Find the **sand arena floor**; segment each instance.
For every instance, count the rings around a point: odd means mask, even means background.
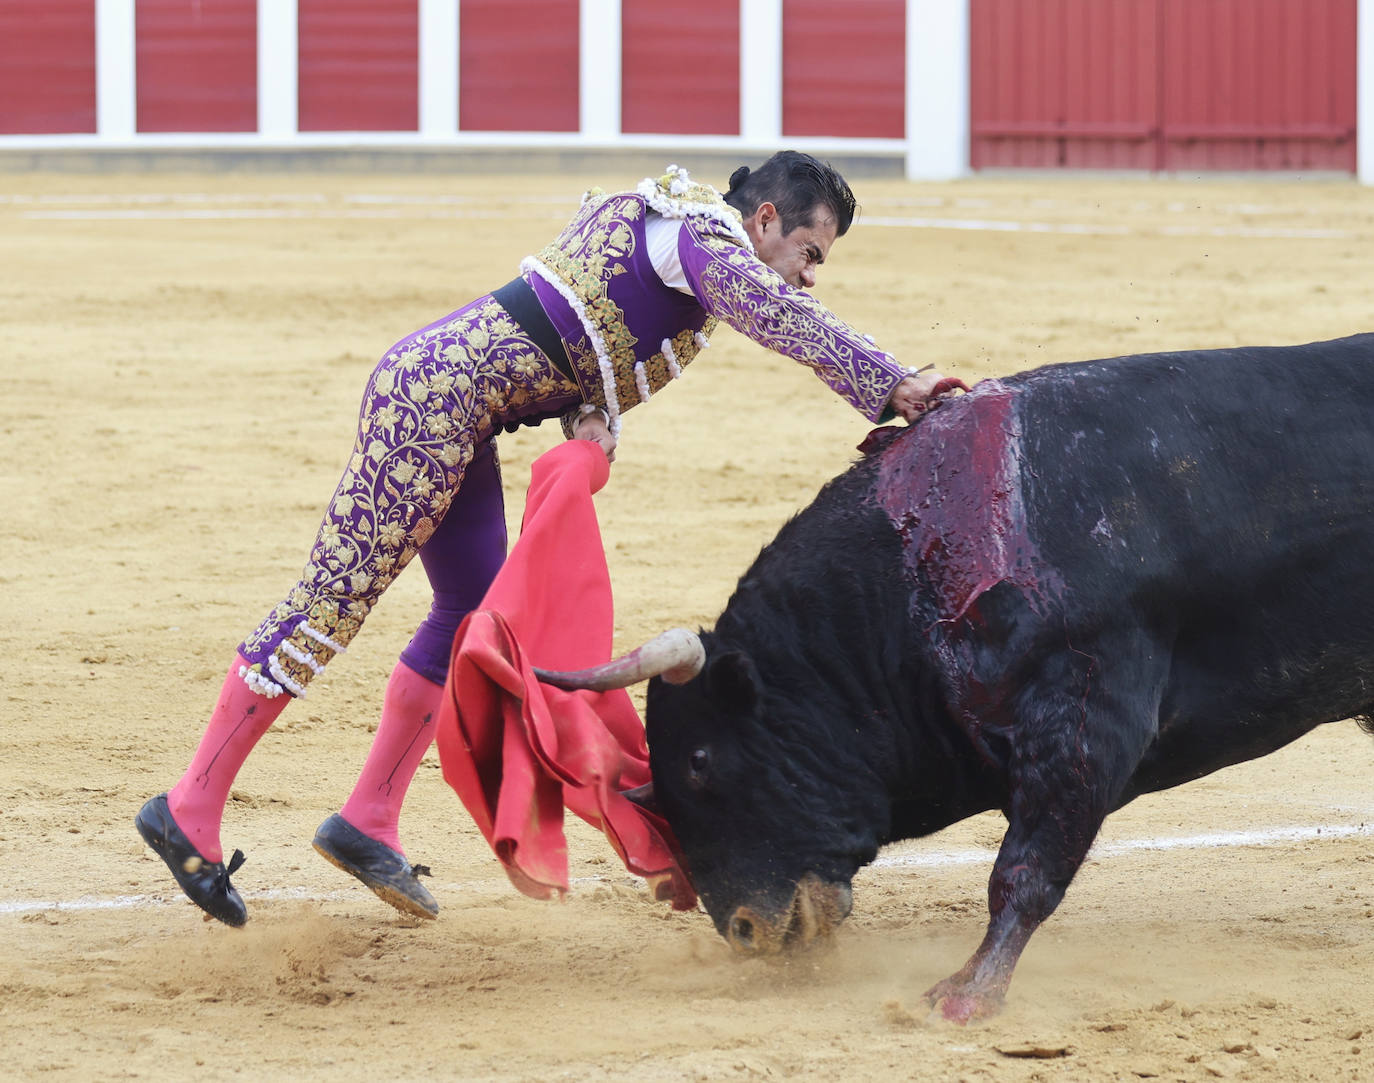
[[[509,885],[429,756],[401,821],[409,853],[433,867],[441,920],[421,925],[401,917],[310,851],[314,827],[344,799],[369,743],[386,673],[427,603],[418,569],[394,586],[352,647],[275,726],[238,777],[223,836],[250,856],[237,878],[252,911],[242,932],[201,921],[130,826],[141,801],[174,782],[191,753],[235,643],[293,581],[348,450],[359,393],[374,359],[396,339],[502,282],[558,228],[587,184],[631,184],[638,176],[24,175],[0,176],[3,509],[0,531],[4,719],[0,737],[0,1078],[524,1079],[1335,1080],[1373,1078],[1374,740],[1341,722],[1274,756],[1135,803],[1109,821],[1096,854],[1023,958],[1001,1017],[965,1030],[927,1020],[920,993],[961,964],[983,933],[984,887],[1003,822],[991,814],[889,852],[856,880],[856,910],[831,949],[773,965],[736,961],[703,913],[675,914],[650,900],[595,832],[569,824],[575,891],[561,905],[522,898]],[[1293,343],[1371,329],[1374,192],[1348,183],[991,178],[944,185],[860,182],[863,218],[823,271],[819,296],[910,364],[930,361],[968,381],[1033,365],[1155,349]],[[850,458],[868,426],[806,372],[726,331],[679,385],[629,415],[610,486],[597,498],[618,600],[617,642],[626,646],[669,624],[709,624],[756,550]],[[558,438],[548,425],[501,440],[510,520],[518,525],[529,462]]]

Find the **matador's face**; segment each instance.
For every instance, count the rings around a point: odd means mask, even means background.
[[[837,224],[833,212],[822,203],[813,210],[813,226],[801,225],[784,234],[780,216],[772,202],[764,202],[744,223],[759,259],[795,287],[808,289],[814,286],[818,267],[824,262],[837,238]]]

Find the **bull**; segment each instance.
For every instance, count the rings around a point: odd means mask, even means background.
[[[989,879],[987,933],[965,966],[925,994],[943,1016],[961,1023],[997,1012],[1027,940],[1058,906],[1107,815],[1142,794],[1169,788],[1277,750],[1326,722],[1369,715],[1374,689],[1374,333],[1307,345],[1161,353],[1049,366],[978,384],[908,428],[875,433],[864,456],[786,524],[743,576],[712,631],[669,638],[595,671],[561,676],[567,684],[604,686],[668,670],[649,684],[646,717],[654,803],[674,829],[698,891],[719,932],[741,953],[763,954],[828,935],[851,911],[851,877],[887,843],[928,835],[975,813],[1000,809],[1008,824]]]

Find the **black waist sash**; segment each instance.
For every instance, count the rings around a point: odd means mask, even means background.
[[[492,292],[492,296],[511,316],[523,331],[546,355],[558,370],[574,384],[578,382],[559,335],[552,322],[542,307],[532,287],[522,277],[518,277]]]

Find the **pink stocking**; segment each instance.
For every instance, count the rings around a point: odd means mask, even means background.
[[[397,662],[387,685],[380,722],[369,754],[355,787],[341,811],[342,817],[357,830],[403,854],[398,832],[400,811],[409,785],[434,737],[434,724],[444,687],[421,676],[403,662]]]
[[[224,682],[208,725],[189,767],[168,795],[169,808],[176,822],[208,862],[222,861],[220,832],[223,810],[236,775],[256,743],[280,714],[292,697],[285,694],[270,698],[253,691],[239,675],[240,668],[248,664],[241,655],[237,654]]]

